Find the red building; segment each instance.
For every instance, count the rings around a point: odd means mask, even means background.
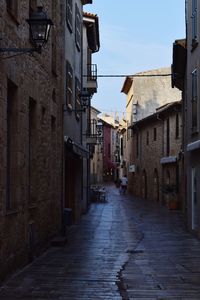
[[[113,181],[114,179],[114,174],[116,166],[115,161],[114,150],[115,140],[114,136],[115,137],[114,133],[115,131],[114,126],[110,124],[105,121],[103,121],[103,180],[106,181]]]

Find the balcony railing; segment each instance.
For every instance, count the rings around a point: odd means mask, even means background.
[[[90,81],[96,81],[97,79],[97,65],[95,64],[88,64],[87,75],[87,80]]]
[[[101,144],[103,141],[103,130],[98,125],[98,120],[94,119],[88,121],[88,128],[86,133],[86,137],[88,141],[88,143],[93,144]]]

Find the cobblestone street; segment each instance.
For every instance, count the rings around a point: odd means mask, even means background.
[[[47,299],[56,300],[90,300],[109,299],[115,300],[122,299],[126,300],[137,299],[158,299],[162,300],[171,299],[191,300],[200,299],[200,242],[186,231],[179,212],[169,211],[164,207],[139,199],[134,199],[128,195],[120,195],[118,190],[113,186],[107,188],[107,203],[93,203],[88,214],[83,216],[81,222],[77,225],[71,226],[68,233],[68,243],[63,247],[52,247],[43,255],[21,271],[16,274],[0,288],[0,300],[13,300],[17,299],[28,300],[43,300]]]

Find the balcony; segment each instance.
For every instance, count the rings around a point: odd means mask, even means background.
[[[186,44],[186,40],[184,39],[182,40],[176,40],[173,45],[173,53],[172,72],[172,85],[173,89],[175,87],[182,91],[183,91],[184,87],[185,72],[186,66],[187,53]]]
[[[87,90],[92,94],[97,92],[97,65],[95,64],[89,64],[87,67]]]
[[[94,119],[93,119],[88,122],[88,129],[86,133],[86,140],[87,144],[100,144],[102,143],[103,135],[102,125],[98,120]]]

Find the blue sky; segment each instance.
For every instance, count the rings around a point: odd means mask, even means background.
[[[85,6],[83,10],[97,14],[99,17],[100,41],[101,46],[99,52],[93,55],[93,63],[96,63],[98,67],[98,74],[133,74],[137,72],[170,66],[172,62],[172,45],[175,39],[185,38],[185,0],[113,0],[93,0],[93,4]],[[93,96],[92,105],[99,109],[100,111],[108,113],[125,111],[126,96],[120,92],[125,78],[98,78],[98,92]]]

